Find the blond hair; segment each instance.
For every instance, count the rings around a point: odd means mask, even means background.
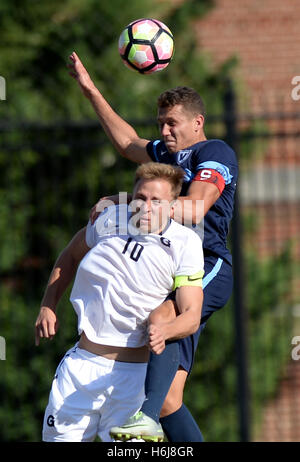
[[[173,195],[176,200],[181,191],[183,181],[185,173],[184,170],[179,167],[167,164],[152,162],[141,164],[137,169],[135,177],[135,185],[140,180],[148,180],[163,179],[169,182],[171,186],[171,190]]]

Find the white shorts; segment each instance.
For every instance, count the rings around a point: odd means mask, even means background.
[[[105,442],[112,441],[108,432],[112,426],[124,424],[127,419],[139,410],[144,400],[144,385],[147,367],[147,363],[133,363],[113,361],[91,353],[76,345],[67,352],[57,368],[49,398],[49,402],[45,412],[43,428],[43,441],[51,442],[58,441],[78,442],[82,441],[86,442],[93,441],[97,435]]]

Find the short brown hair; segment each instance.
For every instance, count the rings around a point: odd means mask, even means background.
[[[196,115],[201,114],[205,117],[205,108],[204,103],[197,91],[192,88],[183,86],[178,86],[178,87],[164,91],[158,98],[158,108],[172,107],[179,104],[183,106],[186,110]]]
[[[178,197],[181,191],[183,181],[185,173],[183,169],[179,167],[167,164],[152,162],[148,162],[150,163],[145,163],[139,166],[136,171],[135,180],[134,185],[140,180],[148,180],[163,179],[169,182],[171,186],[171,189],[175,200]]]

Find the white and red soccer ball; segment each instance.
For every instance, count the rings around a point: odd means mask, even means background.
[[[150,74],[162,70],[168,65],[172,58],[174,50],[174,45],[173,36],[169,28],[163,22],[153,19],[139,19],[129,24],[122,32],[119,39],[119,53],[125,65],[143,74]]]

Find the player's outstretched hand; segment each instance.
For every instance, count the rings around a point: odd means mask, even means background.
[[[95,86],[86,69],[79,58],[75,51],[69,56],[69,64],[66,66],[70,69],[69,73],[78,83],[84,95],[89,98],[93,90],[97,90]]]
[[[35,345],[38,346],[40,342],[40,338],[45,338],[52,339],[54,335],[55,335],[57,331],[59,326],[58,321],[56,315],[53,310],[48,307],[42,306],[41,308],[35,324]]]
[[[160,354],[164,351],[165,347],[165,338],[162,329],[156,325],[152,324],[149,324],[148,329],[148,347],[152,353],[159,354]]]

